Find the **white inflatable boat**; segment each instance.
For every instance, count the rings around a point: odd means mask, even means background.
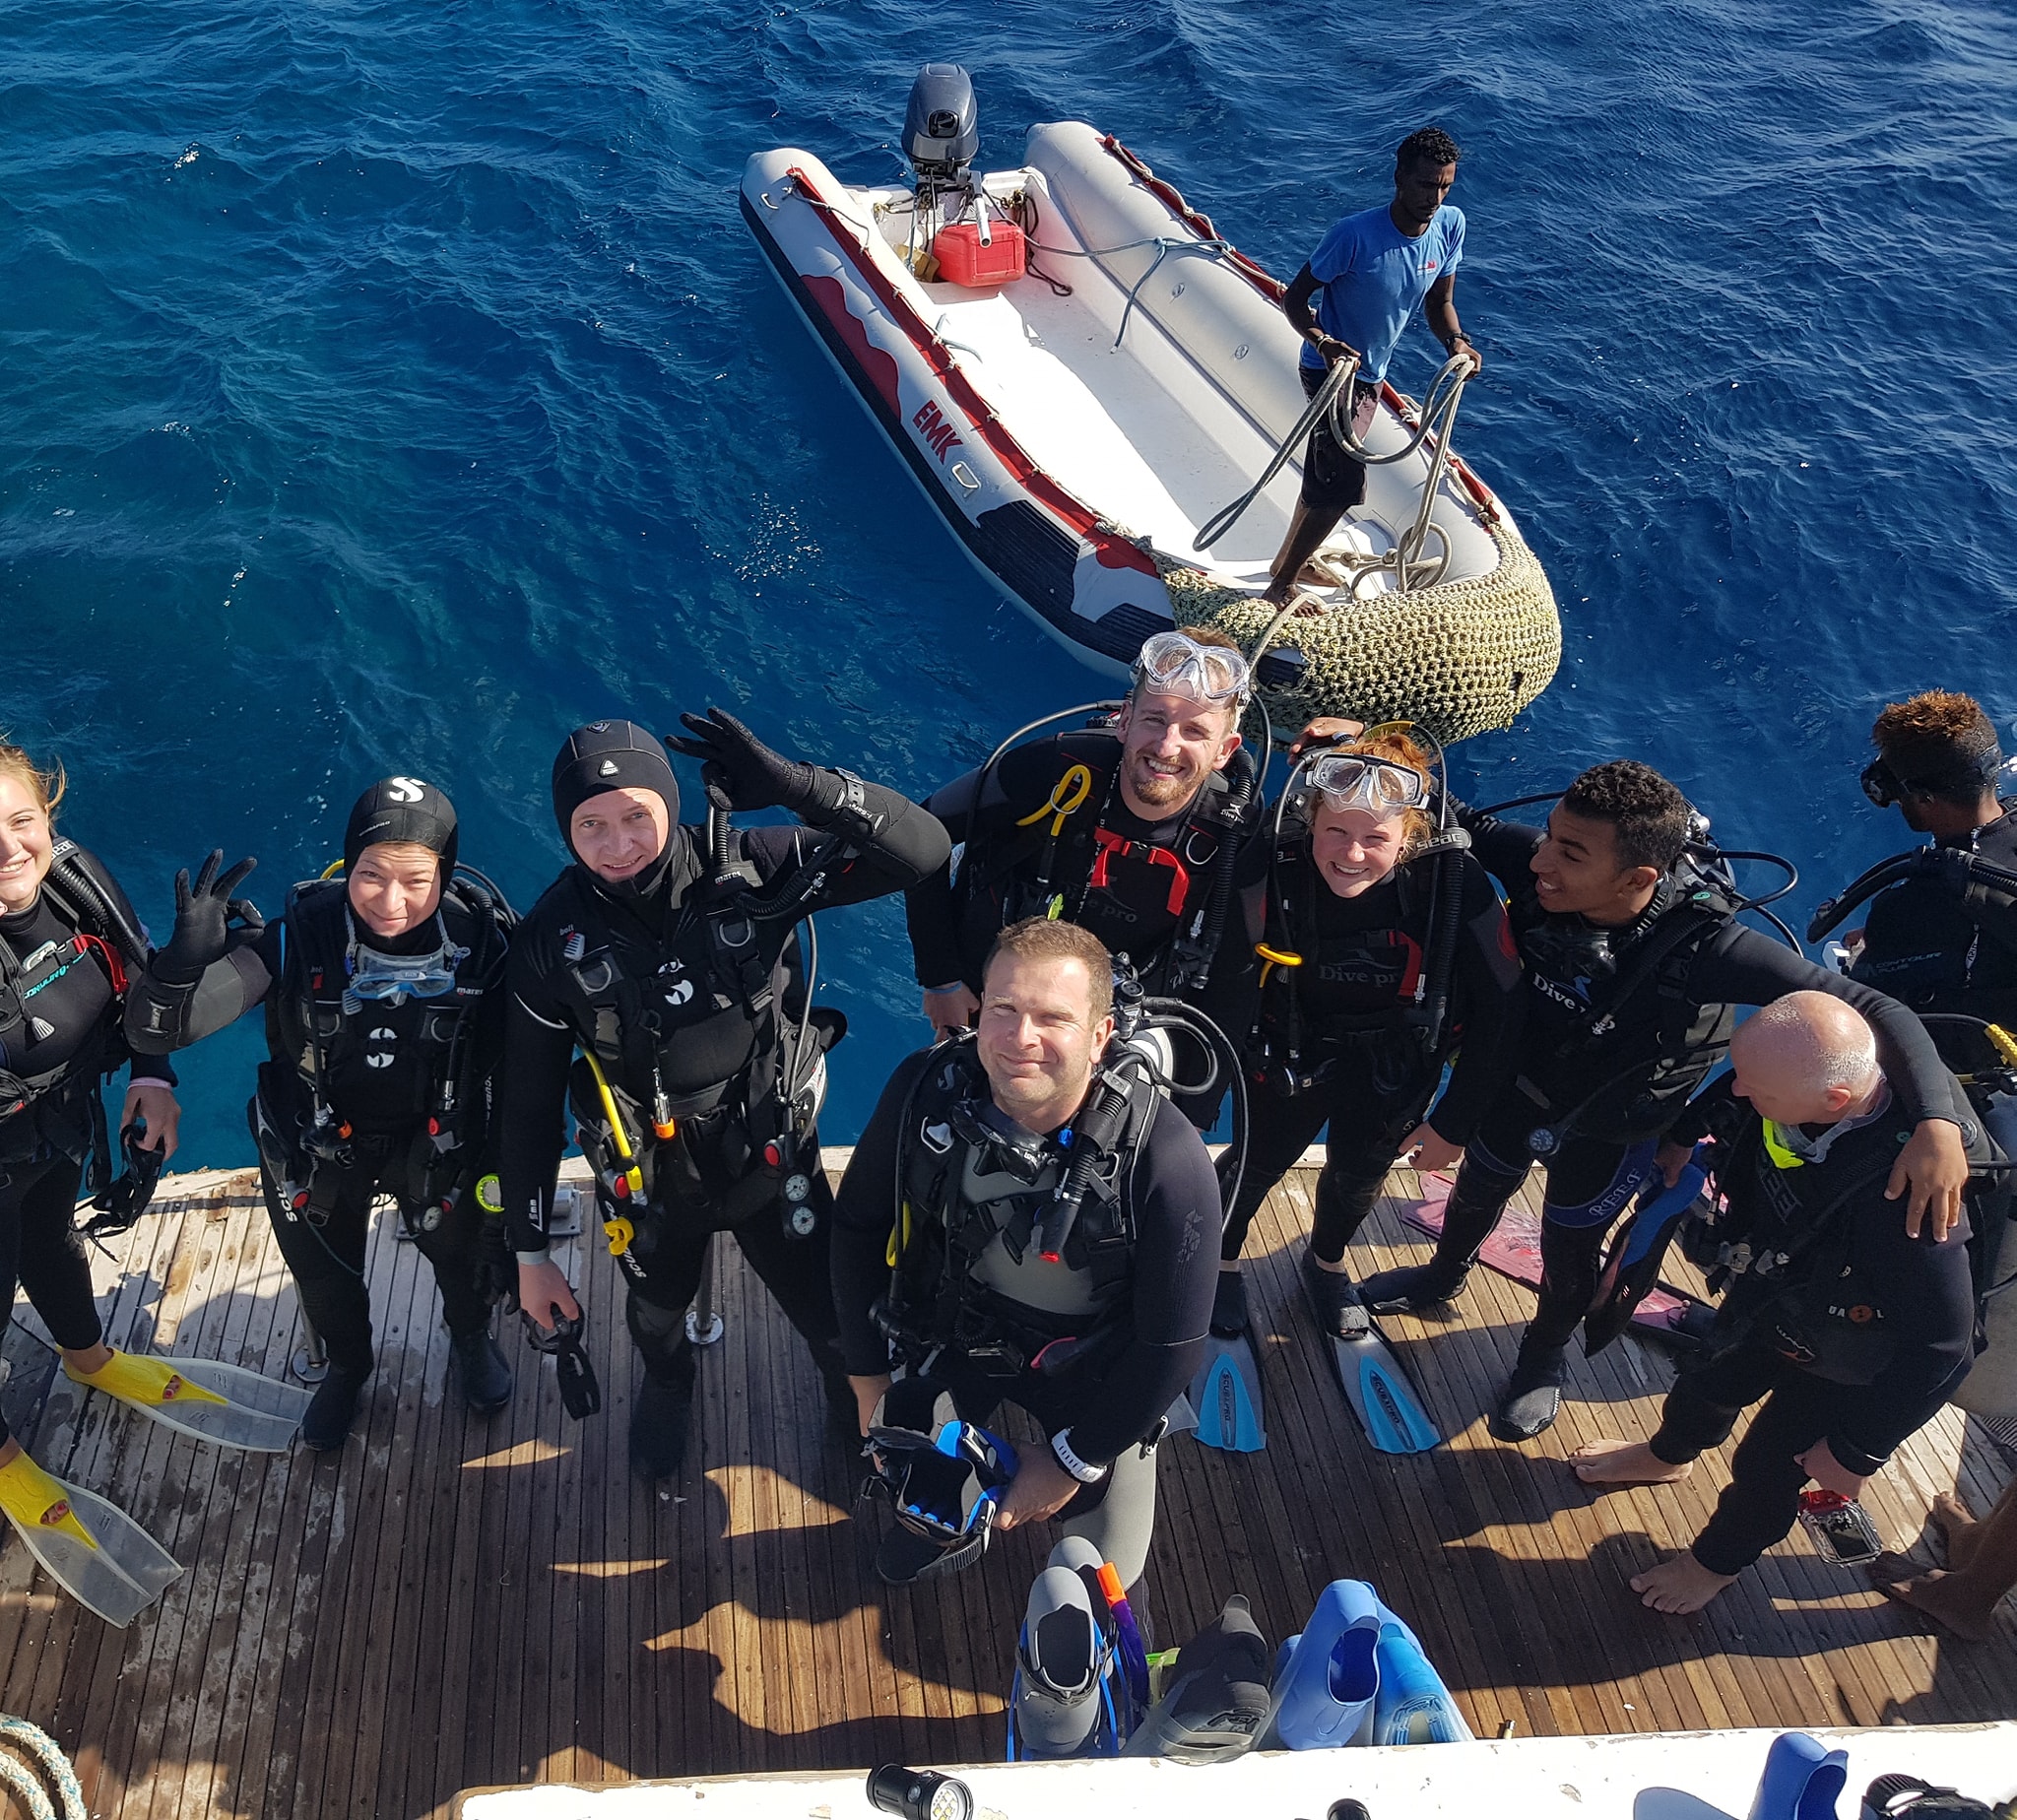
[[[1174,623],[1216,623],[1251,650],[1268,638],[1258,680],[1276,725],[1293,726],[1312,711],[1419,719],[1446,740],[1506,726],[1553,678],[1561,637],[1549,585],[1506,508],[1432,433],[1404,460],[1370,468],[1367,495],[1319,555],[1334,584],[1307,592],[1285,621],[1258,598],[1297,496],[1301,449],[1207,552],[1196,547],[1201,527],[1252,487],[1304,412],[1296,335],[1277,306],[1282,286],[1223,241],[1208,221],[1117,142],[1078,122],[1031,128],[1023,168],[972,175],[957,155],[922,159],[916,96],[906,141],[920,171],[913,187],[847,186],[808,151],[780,148],[751,157],[740,207],[787,292],[973,560],[1055,636],[1097,669],[1124,672],[1146,635]],[[1388,386],[1366,446],[1382,454],[1406,445],[1416,422],[1411,404]]]

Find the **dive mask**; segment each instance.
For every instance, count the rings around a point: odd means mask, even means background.
[[[1251,691],[1249,667],[1243,655],[1236,650],[1202,644],[1173,629],[1153,634],[1143,643],[1133,672],[1136,684],[1155,692],[1183,695],[1216,705],[1237,701],[1244,704]]]
[[[441,942],[431,952],[408,956],[388,955],[362,943],[347,909],[350,940],[346,954],[346,1000],[400,1006],[409,998],[432,1000],[455,989],[457,967],[469,952],[451,942],[442,915],[437,911],[435,921]]]
[[[1333,751],[1313,759],[1307,771],[1308,784],[1335,809],[1358,809],[1377,815],[1386,815],[1425,805],[1429,788],[1423,775],[1411,767],[1389,760],[1360,753]]]
[[[1908,795],[1918,798],[1940,797],[1964,802],[1972,800],[1974,795],[1992,786],[2003,766],[2000,749],[1992,745],[1975,756],[1957,758],[1952,768],[1929,778],[1901,778],[1882,755],[1870,761],[1858,776],[1865,797],[1877,808],[1891,808]]]

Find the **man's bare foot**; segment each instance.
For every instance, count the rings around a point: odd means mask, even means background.
[[[1939,1532],[1945,1545],[1948,1567],[1958,1570],[1967,1566],[1980,1539],[1981,1525],[1965,1504],[1951,1492],[1941,1492],[1934,1497],[1929,1513],[1930,1520]]]
[[[1909,1556],[1886,1550],[1865,1565],[1864,1572],[1873,1584],[1884,1585],[1907,1581],[1918,1577],[1927,1571],[1922,1565],[1912,1560]]]
[[[1649,1608],[1672,1615],[1687,1615],[1702,1609],[1734,1581],[1734,1576],[1716,1575],[1705,1568],[1689,1552],[1685,1551],[1631,1579],[1629,1586],[1642,1594],[1642,1603]]]
[[[1577,1477],[1585,1483],[1623,1486],[1673,1483],[1685,1478],[1692,1471],[1692,1462],[1674,1465],[1652,1455],[1649,1444],[1604,1440],[1584,1444],[1570,1458]]]
[[[1915,1608],[1933,1619],[1940,1627],[1970,1642],[1989,1642],[1997,1635],[1992,1606],[1984,1608],[1979,1596],[1970,1596],[1967,1588],[1957,1585],[1957,1576],[1935,1569],[1913,1578],[1879,1586],[1885,1595]],[[1873,1574],[1879,1562],[1869,1564]]]

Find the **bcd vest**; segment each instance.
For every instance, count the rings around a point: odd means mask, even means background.
[[[0,1052],[7,1059],[0,1071],[0,1153],[27,1155],[43,1141],[90,1146],[94,1192],[109,1178],[109,1147],[98,1083],[125,1058],[117,1036],[129,973],[137,975],[148,961],[146,939],[123,910],[117,889],[98,859],[66,838],[56,837],[41,891],[73,932],[69,939],[27,955],[16,954],[0,940]],[[34,995],[69,967],[95,966],[104,973],[111,991],[107,1010],[89,1040],[58,1067],[37,1072],[33,1066]]]
[[[1082,1130],[1046,1138],[1023,1132],[995,1109],[971,1038],[935,1054],[907,1100],[898,1134],[899,1213],[891,1239],[892,1289],[878,1313],[884,1332],[916,1363],[947,1345],[996,1375],[1084,1368],[1126,1338],[1122,1321],[1134,1278],[1137,1237],[1132,1210],[1132,1171],[1161,1098],[1145,1072],[1124,1058],[1108,1058],[1126,1093],[1108,1140],[1101,1143],[1082,1113]],[[1093,1172],[1101,1187],[1087,1198],[1055,1263],[1041,1259],[1038,1235],[1073,1156],[1073,1143],[1095,1142]]]

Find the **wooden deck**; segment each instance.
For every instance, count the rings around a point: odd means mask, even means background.
[[[999,1757],[1016,1619],[1048,1538],[1008,1536],[979,1570],[937,1589],[891,1593],[873,1577],[866,1529],[849,1519],[860,1468],[827,1434],[809,1360],[732,1253],[719,1270],[726,1339],[704,1355],[696,1440],[678,1487],[653,1494],[624,1475],[624,1436],[634,1375],[613,1267],[599,1245],[574,1242],[606,1409],[575,1425],[515,1332],[506,1336],[519,1396],[495,1420],[469,1417],[450,1389],[430,1273],[381,1226],[370,1257],[382,1367],[358,1432],[341,1456],[244,1456],[199,1447],[62,1380],[24,1301],[10,1341],[6,1412],[50,1468],[112,1497],[149,1527],[189,1570],[161,1605],[128,1632],[112,1631],[57,1593],[11,1534],[0,1551],[0,1708],[38,1721],[76,1755],[93,1814],[115,1817],[438,1816],[463,1787]],[[1986,1647],[1940,1642],[1794,1535],[1698,1619],[1666,1620],[1639,1608],[1625,1577],[1694,1532],[1723,1479],[1713,1460],[1682,1488],[1591,1496],[1560,1462],[1584,1438],[1646,1432],[1670,1370],[1659,1351],[1631,1339],[1576,1369],[1563,1421],[1525,1449],[1492,1444],[1480,1416],[1509,1366],[1529,1292],[1480,1271],[1457,1321],[1390,1327],[1452,1440],[1430,1456],[1392,1460],[1369,1451],[1328,1373],[1296,1295],[1291,1245],[1307,1224],[1309,1177],[1297,1174],[1271,1199],[1249,1246],[1256,1320],[1267,1328],[1268,1451],[1241,1459],[1171,1441],[1146,1603],[1158,1643],[1179,1643],[1232,1592],[1245,1592],[1270,1637],[1297,1629],[1323,1584],[1344,1574],[1370,1579],[1419,1633],[1479,1734],[1984,1721],[2017,1712],[2017,1621]],[[98,1268],[113,1344],[214,1356],[280,1374],[297,1340],[294,1297],[247,1177],[189,1179]],[[1894,1461],[1867,1500],[1894,1543],[1909,1542],[1933,1492],[1957,1485],[1984,1509],[2008,1473],[1998,1454],[1952,1409]],[[1385,1205],[1366,1234],[1381,1264],[1422,1256],[1421,1241]]]

